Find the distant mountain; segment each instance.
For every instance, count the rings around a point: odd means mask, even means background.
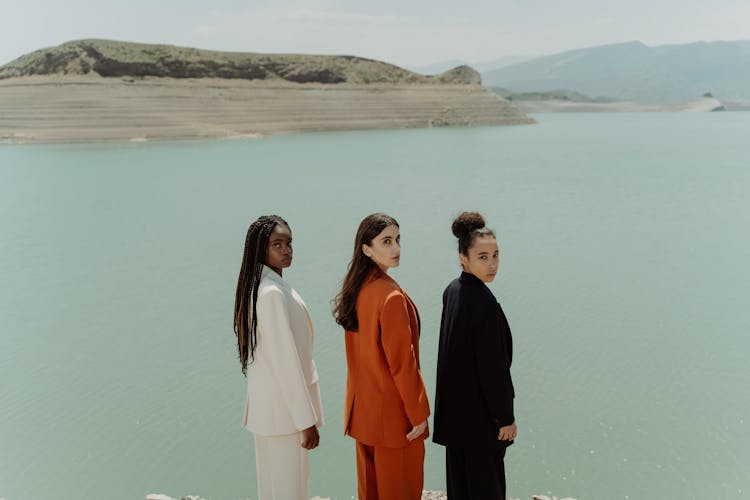
[[[425,75],[433,75],[438,74],[455,67],[469,64],[465,61],[459,60],[448,60],[446,61],[441,61],[422,66],[407,66],[407,69],[414,72]]]
[[[433,75],[441,73],[445,71],[461,65],[468,65],[480,72],[483,73],[505,67],[522,62],[528,61],[532,57],[520,56],[507,56],[490,60],[473,62],[469,62],[462,60],[450,60],[438,62],[423,66],[408,66],[409,70],[426,75]]]
[[[563,52],[483,73],[484,85],[502,87],[517,92],[543,92],[565,89],[591,96],[596,100],[611,99],[653,103],[668,103],[693,99],[709,92],[722,101],[750,100],[750,41],[730,42],[699,42],[690,44],[649,47],[639,42],[608,45]]]
[[[26,76],[60,74],[71,75],[96,74],[105,77],[126,77],[215,78],[257,80],[284,80],[297,83],[360,84],[393,83],[481,84],[480,74],[467,66],[460,66],[433,77],[424,76],[388,63],[352,56],[335,56],[222,52],[164,45],[145,44],[104,40],[78,40],[55,47],[37,50],[0,67],[0,79]]]
[[[528,61],[534,58],[533,57],[525,56],[507,56],[490,60],[479,61],[471,63],[470,65],[481,73],[484,73]]]

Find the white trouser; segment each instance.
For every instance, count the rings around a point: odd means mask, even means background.
[[[258,491],[258,500],[309,500],[309,489],[310,471],[307,450],[301,447],[302,436],[300,432],[294,434],[277,436],[264,436],[254,435]]]

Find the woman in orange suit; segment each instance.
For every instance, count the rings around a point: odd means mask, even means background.
[[[399,226],[395,219],[385,214],[373,214],[362,220],[356,235],[353,256],[340,292],[334,300],[334,318],[345,330],[347,377],[345,404],[345,433],[356,440],[358,490],[359,500],[417,500],[421,498],[423,483],[424,439],[428,437],[427,420],[430,410],[420,369],[418,344],[420,324],[417,309],[409,297],[388,274],[389,269],[400,264],[400,239]]]

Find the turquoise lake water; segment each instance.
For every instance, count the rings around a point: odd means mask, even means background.
[[[422,366],[429,393],[433,396],[441,293],[460,270],[450,224],[457,211],[479,209],[499,236],[502,269],[492,288],[507,313],[514,336],[514,376],[519,437],[506,458],[509,496],[528,499],[534,493],[588,500],[737,499],[750,495],[750,113],[678,114],[539,114],[537,126],[352,132],[273,137],[260,140],[76,146],[2,146],[0,154],[0,499],[25,500],[56,498],[137,499],[154,492],[220,499],[256,498],[252,437],[240,427],[245,383],[237,363],[232,322],[234,293],[246,228],[261,213],[279,213],[289,221],[295,237],[295,263],[284,276],[307,301],[316,330],[316,352],[326,420],[319,449],[312,453],[312,494],[347,500],[356,495],[353,441],[341,435],[345,364],[342,332],[331,319],[329,302],[343,277],[359,219],[382,210],[400,220],[403,245],[401,267],[391,273],[418,304],[422,319]],[[443,448],[428,442],[424,475],[427,489],[444,489]]]

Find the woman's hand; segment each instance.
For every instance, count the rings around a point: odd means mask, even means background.
[[[511,425],[500,427],[498,435],[498,440],[505,441],[511,441],[515,439],[517,435],[517,427],[515,421]]]
[[[418,438],[423,435],[427,427],[427,420],[426,420],[414,427],[406,436],[407,440],[412,441]]]
[[[301,447],[310,450],[316,448],[319,444],[320,437],[316,426],[314,425],[302,431],[302,440]]]

